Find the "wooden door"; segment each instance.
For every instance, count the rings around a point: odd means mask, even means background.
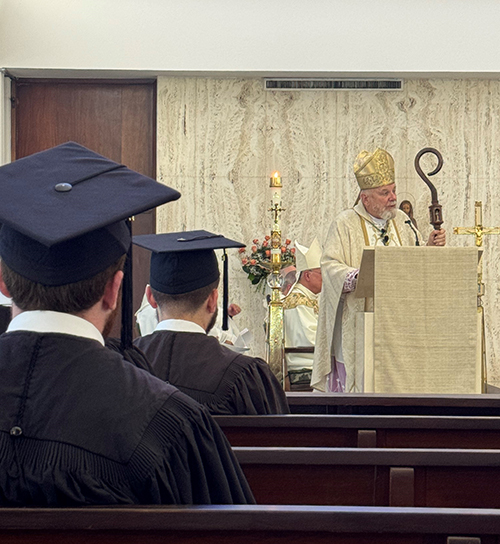
[[[19,79],[13,82],[12,153],[13,160],[44,150],[68,141],[74,141],[148,176],[155,178],[156,122],[156,80],[67,80]],[[149,251],[133,246],[134,291],[133,295],[134,311],[140,306],[145,286],[149,278]],[[133,226],[133,234],[155,233],[156,229],[156,216],[154,209],[136,217]],[[120,323],[116,323],[111,335],[119,336]]]

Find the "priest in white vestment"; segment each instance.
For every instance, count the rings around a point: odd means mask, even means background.
[[[373,299],[354,298],[354,292],[364,247],[381,245],[390,246],[405,246],[422,245],[422,238],[407,215],[397,207],[394,166],[393,157],[386,151],[378,148],[372,153],[361,151],[354,164],[354,171],[360,190],[360,200],[353,208],[343,211],[331,225],[322,255],[321,266],[323,282],[311,385],[315,390],[326,392],[362,392],[363,369],[361,364],[356,365],[355,350],[356,334],[355,321],[356,313],[372,310]],[[426,245],[444,246],[446,241],[445,230],[432,230]]]
[[[322,285],[321,270],[320,265],[322,250],[316,237],[310,247],[303,246],[295,240],[296,256],[296,272],[299,278],[283,301],[285,347],[314,347],[315,345],[319,308],[318,300]],[[309,388],[314,354],[310,353],[286,353],[287,370],[291,387],[304,388]]]

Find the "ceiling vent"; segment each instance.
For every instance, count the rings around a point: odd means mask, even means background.
[[[264,79],[265,90],[281,90],[285,91],[296,90],[364,90],[387,91],[402,90],[402,80],[385,79]]]

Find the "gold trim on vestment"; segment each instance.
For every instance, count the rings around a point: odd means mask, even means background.
[[[289,294],[283,301],[283,306],[284,310],[294,309],[298,306],[305,306],[313,309],[316,316],[319,312],[319,306],[317,300],[312,300],[303,294],[295,292]]]
[[[369,236],[368,235],[364,218],[360,215],[358,215],[360,219],[364,237],[365,243],[366,246],[370,246]]]
[[[396,224],[394,220],[391,220],[391,221],[393,225],[399,241],[400,246],[404,245],[402,243],[402,241],[399,232],[399,231]]]

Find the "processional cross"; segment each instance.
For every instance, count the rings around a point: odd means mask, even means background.
[[[484,227],[482,224],[482,201],[475,201],[475,227],[454,227],[453,232],[460,235],[475,235],[475,243],[478,248],[482,248],[483,242],[483,236],[488,235],[500,235],[500,227]],[[485,335],[484,308],[483,309],[482,297],[484,294],[484,289],[482,265],[482,250],[480,250],[478,265],[478,311],[481,315],[482,329],[482,349],[483,371],[483,388],[486,381],[486,368]]]
[[[454,227],[453,232],[460,235],[475,235],[475,243],[477,247],[482,247],[483,243],[483,236],[488,235],[500,235],[500,227],[484,227],[482,224],[482,201],[475,201],[475,226],[471,227]],[[478,269],[478,298],[484,295],[484,284],[482,281],[482,253],[479,258]]]

